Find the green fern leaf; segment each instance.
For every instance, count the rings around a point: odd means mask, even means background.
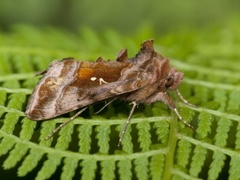
[[[38,173],[36,179],[37,180],[42,180],[47,179],[53,175],[53,174],[56,170],[59,165],[60,165],[61,161],[61,157],[57,154],[48,154],[48,158],[44,163],[42,167]]]
[[[95,179],[95,173],[97,166],[95,160],[83,160],[81,163],[82,169],[81,173],[82,175],[81,179],[84,180],[91,180]]]
[[[34,133],[34,131],[36,127],[36,122],[34,121],[29,121],[29,119],[25,118],[22,120],[22,129],[20,133],[20,138],[26,140],[30,140]]]
[[[164,155],[156,155],[151,157],[150,168],[151,177],[153,180],[157,180],[161,178],[163,175],[164,166],[164,162],[165,160]]]
[[[11,112],[7,114],[5,118],[6,119],[9,121],[4,121],[4,123],[2,129],[4,131],[11,134],[11,132],[12,134],[15,128],[17,123],[20,116],[19,117],[19,113],[15,112]]]
[[[120,160],[118,163],[118,169],[119,179],[122,180],[128,179],[132,179],[132,173],[131,168],[132,170],[132,164],[131,160],[127,159],[123,159],[125,160]]]
[[[37,165],[40,160],[44,154],[44,152],[38,149],[31,149],[30,152],[29,156],[28,154],[27,156],[24,160],[22,164],[19,168],[18,171],[18,175],[21,177],[25,176],[25,175],[33,170]]]
[[[89,124],[85,124],[81,125],[78,129],[79,134],[78,139],[79,137],[79,152],[83,153],[88,154],[91,148],[91,143],[92,127],[90,123]]]
[[[5,160],[3,165],[4,169],[9,169],[15,166],[27,152],[28,151],[28,147],[23,144],[16,144],[16,145],[13,150],[11,150],[10,154],[6,160]]]
[[[52,142],[52,139],[50,139],[47,141],[44,139],[51,133],[52,133],[55,128],[55,126],[56,122],[52,121],[47,121],[44,123],[42,123],[41,131],[40,132],[40,136],[39,141],[40,139],[40,144],[46,146],[50,146]]]
[[[3,106],[6,100],[7,96],[7,94],[5,90],[0,90],[0,105]]]
[[[184,140],[180,140],[178,144],[177,159],[178,163],[181,167],[186,168],[188,164],[190,156],[191,150],[192,152],[191,143],[187,142],[189,141]]]
[[[203,165],[207,155],[207,150],[204,148],[200,146],[196,146],[196,148],[194,150],[194,154],[192,160],[191,166],[189,171],[192,176],[197,177],[198,177],[198,175],[201,171]]]
[[[226,157],[223,153],[216,151],[215,151],[213,155],[213,161],[210,166],[210,168],[208,174],[208,176],[209,174],[208,179],[217,179],[219,177],[219,173],[220,173],[224,165],[224,160],[225,162]]]
[[[158,136],[158,140],[161,141],[165,146],[168,141],[169,133],[169,124],[165,121],[158,121],[154,123],[154,128],[156,128],[156,133]]]
[[[240,91],[231,91],[229,97],[228,106],[228,110],[239,110],[240,104]]]
[[[97,136],[98,141],[99,139],[98,144],[99,148],[100,146],[99,152],[104,154],[107,153],[108,153],[109,149],[109,142],[110,138],[109,136],[110,132],[110,128],[107,124],[103,124],[103,125],[97,127],[97,129],[96,129],[98,133]]]
[[[105,160],[101,162],[101,166],[102,168],[101,172],[102,178],[100,179],[106,180],[110,180],[115,178],[115,161],[113,160]]]
[[[240,149],[240,123],[238,123],[237,128],[236,139],[235,143],[235,147],[236,149]]]
[[[61,175],[61,179],[63,180],[68,179],[73,179],[74,175],[75,175],[75,171],[78,166],[78,159],[72,158],[68,158],[68,157],[64,159],[64,163],[63,172]]]
[[[1,133],[0,135],[1,139],[0,150],[0,156],[5,155],[11,148],[12,150],[12,148],[15,144],[15,142],[11,140],[12,139],[8,137],[4,137],[4,133]]]
[[[0,75],[5,74],[10,74],[11,72],[11,68],[8,57],[8,54],[4,53],[1,53],[0,58],[1,58],[0,65]]]
[[[148,179],[148,162],[149,164],[147,157],[140,157],[142,158],[135,159],[134,162],[135,166],[135,170],[137,178],[137,179],[141,180],[145,180]]]
[[[140,148],[141,146],[142,151],[148,151],[150,149],[151,141],[151,135],[149,131],[150,131],[150,124],[146,121],[142,122],[141,122],[137,124],[137,127],[139,130],[138,134],[139,136],[138,140],[140,144]]]
[[[208,133],[212,132],[211,131],[211,126],[213,119],[212,115],[206,112],[201,112],[199,116],[198,129],[196,131],[199,138],[199,139],[203,139],[207,137]]]
[[[57,141],[57,143],[55,147],[58,149],[64,150],[68,148],[70,141],[71,143],[72,137],[73,136],[71,136],[73,132],[73,123],[71,122],[69,123],[64,127],[66,128],[61,128],[60,133],[59,131],[59,136],[60,136]]]
[[[240,173],[239,169],[240,165],[240,161],[238,157],[234,156],[232,156],[230,164],[229,174],[229,178],[227,179],[232,180],[239,179],[240,177]]]
[[[228,133],[230,129],[231,124],[232,126],[232,122],[228,119],[223,117],[222,119],[221,117],[218,123],[220,125],[217,128],[217,132],[215,138],[215,144],[220,147],[225,147],[227,142],[228,134]]]
[[[214,100],[219,101],[217,102],[221,104],[219,105],[221,105],[219,109],[220,111],[224,111],[226,107],[227,97],[227,92],[224,90],[220,89],[216,89],[214,92]]]
[[[122,148],[123,152],[129,153],[129,154],[133,152],[133,147],[132,138],[130,134],[131,132],[131,126],[129,126],[124,136],[124,138],[122,142]],[[123,129],[124,125],[120,125],[116,128],[121,134],[121,132]]]

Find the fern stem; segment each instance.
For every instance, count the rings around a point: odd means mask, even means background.
[[[191,138],[182,134],[178,134],[177,136],[179,139],[183,139],[188,141],[193,144],[196,145],[200,146],[213,151],[218,151],[224,154],[231,156],[231,157],[236,156],[240,158],[240,154],[233,150],[231,150],[227,148],[219,147],[215,145],[210,144],[202,141],[197,140],[193,138]]]
[[[169,139],[167,147],[168,147],[168,152],[167,150],[165,162],[166,162],[164,169],[163,179],[167,179],[165,180],[171,179],[172,173],[173,168],[174,170],[174,163],[175,151],[177,143],[177,138],[176,134],[177,126],[178,123],[177,118],[173,118],[169,123],[170,123],[170,126]]]
[[[222,112],[215,110],[208,109],[204,108],[196,107],[190,107],[186,105],[183,103],[179,102],[178,104],[182,106],[187,107],[190,109],[200,112],[206,112],[213,115],[220,117],[224,117],[228,119],[234,120],[238,122],[240,122],[240,116],[238,115],[227,113]]]
[[[97,161],[110,160],[114,160],[116,161],[129,159],[131,160],[143,157],[150,157],[156,155],[162,154],[166,154],[167,152],[167,148],[158,149],[145,152],[141,152],[132,154],[123,154],[111,155],[97,154],[91,155],[93,154],[81,154],[77,152],[66,151],[58,149],[54,149],[50,147],[38,145],[35,143],[28,141],[21,140],[21,139],[16,136],[12,135],[0,130],[0,136],[9,138],[10,139],[16,143],[25,145],[26,146],[30,148],[38,149],[48,154],[57,154],[61,156],[62,157],[76,158],[80,160],[87,159],[94,159]]]

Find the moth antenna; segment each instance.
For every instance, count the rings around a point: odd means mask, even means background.
[[[43,75],[47,73],[47,70],[43,70],[45,71],[37,72],[36,71],[35,76],[38,76]]]
[[[133,105],[130,113],[126,122],[125,123],[123,130],[121,132],[120,139],[119,137],[118,145],[116,146],[120,147],[121,143],[126,132],[127,128],[130,123],[131,118],[135,109],[138,104],[136,102],[132,102]]]
[[[61,60],[63,61],[73,59],[75,58],[72,57],[66,57]]]
[[[52,131],[53,132],[49,134],[49,135],[44,139],[47,140],[50,138],[59,130],[64,126],[69,123],[69,122],[73,120],[84,111],[89,107],[84,107],[86,108],[83,108],[73,116],[69,119],[58,126],[57,128]]]
[[[127,60],[127,50],[125,49],[123,49],[119,51],[117,55],[117,61],[119,62],[123,62]]]
[[[176,89],[176,92],[178,96],[183,102],[189,106],[193,107],[197,107],[196,106],[188,102],[182,95],[178,89]]]
[[[97,114],[99,113],[104,109],[111,103],[117,99],[118,98],[113,98],[113,99],[107,102],[101,109],[94,113]]]
[[[194,131],[194,127],[188,123],[188,122],[184,120],[178,111],[177,108],[174,108],[173,110],[176,114],[178,117],[181,122],[182,120],[182,123],[186,126],[190,128]]]

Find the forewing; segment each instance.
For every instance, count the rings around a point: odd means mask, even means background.
[[[42,120],[52,118],[99,101],[117,96],[129,92],[133,91],[142,87],[148,83],[147,73],[139,71],[136,66],[134,66],[129,62],[108,61],[90,62],[76,61],[72,59],[62,60],[64,61],[53,62],[35,89],[30,99],[26,112],[27,117],[34,120]]]
[[[126,93],[134,91],[143,87],[149,82],[150,77],[145,72],[141,71],[136,67],[129,63],[123,62],[111,61],[107,62],[106,61],[99,63],[94,63],[84,62],[80,66],[78,73],[78,78],[71,84],[65,87],[65,90],[62,96],[58,101],[58,111],[64,113],[101,101],[107,99],[119,96]],[[127,74],[125,73],[129,74],[123,78],[123,74]]]

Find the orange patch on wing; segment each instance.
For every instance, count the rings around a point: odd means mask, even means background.
[[[90,79],[94,74],[94,69],[90,68],[80,68],[78,71],[78,76],[77,77],[78,79],[83,80]]]

